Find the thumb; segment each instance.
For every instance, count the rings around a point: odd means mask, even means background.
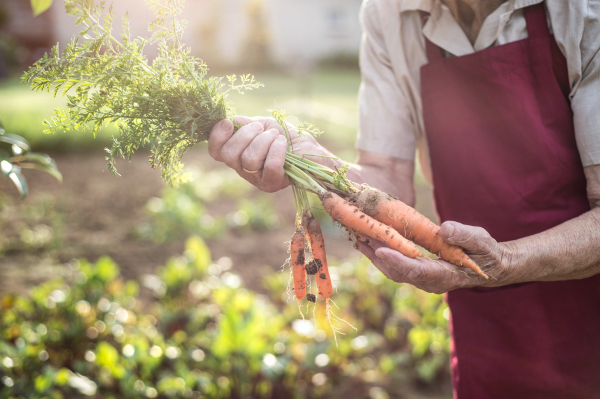
[[[480,227],[471,226],[452,221],[448,221],[443,223],[440,230],[440,234],[444,241],[449,244],[458,246],[463,248],[468,252],[475,254],[485,254],[490,252],[496,243],[486,230]]]

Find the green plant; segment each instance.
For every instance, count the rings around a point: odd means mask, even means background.
[[[26,198],[28,194],[28,188],[26,180],[20,171],[23,169],[37,169],[48,173],[55,177],[57,180],[62,181],[62,176],[53,160],[47,154],[34,153],[30,152],[30,146],[26,139],[19,136],[5,132],[0,123],[0,169],[4,177],[10,179],[15,185],[22,197]]]
[[[192,177],[190,182],[184,183],[177,187],[165,187],[160,197],[151,198],[146,205],[149,219],[137,227],[136,232],[139,237],[152,240],[159,243],[171,240],[184,239],[191,235],[199,235],[206,238],[221,237],[228,228],[244,233],[276,229],[279,224],[279,216],[273,210],[273,200],[262,192],[251,199],[246,198],[251,192],[252,186],[248,183],[240,180],[236,172],[230,169],[221,169],[210,171],[204,171],[198,168],[186,168],[186,172]],[[221,201],[230,199],[235,209],[224,216],[209,214],[206,207],[217,199]]]
[[[171,260],[158,275],[148,275],[143,280],[145,286],[160,300],[150,304],[144,309],[140,300],[138,283],[120,280],[118,267],[109,258],[101,258],[95,265],[81,260],[70,264],[73,271],[72,282],[56,279],[32,290],[30,297],[5,296],[1,301],[0,328],[0,397],[59,398],[77,393],[87,395],[101,394],[104,398],[171,397],[189,397],[201,394],[217,398],[245,396],[257,390],[259,397],[266,397],[270,385],[260,382],[262,356],[273,346],[277,328],[265,331],[260,326],[268,323],[273,327],[282,326],[282,320],[271,307],[246,290],[239,289],[239,278],[229,272],[218,277],[212,272],[210,254],[201,239],[189,239],[184,257]]]
[[[119,130],[119,138],[115,137],[112,147],[108,152],[109,168],[115,173],[114,161],[116,156],[129,157],[143,145],[150,144],[153,152],[150,162],[153,167],[161,167],[164,179],[173,185],[181,182],[181,156],[195,144],[206,140],[213,126],[219,121],[234,114],[226,98],[228,90],[244,91],[259,87],[252,76],[242,75],[238,85],[236,76],[227,76],[229,84],[227,90],[222,78],[207,76],[208,69],[202,61],[190,56],[190,51],[181,44],[180,40],[185,24],[176,19],[183,9],[183,0],[147,0],[157,17],[150,25],[151,38],[134,38],[130,36],[128,17],[123,20],[123,33],[121,41],[112,35],[113,12],[111,7],[105,16],[104,2],[96,6],[93,0],[66,0],[66,11],[85,27],[80,34],[83,40],[74,38],[61,54],[58,45],[25,73],[22,80],[36,90],[53,92],[55,96],[60,92],[69,98],[67,109],[57,109],[51,121],[46,121],[49,133],[60,129],[91,130],[94,135],[104,126],[113,123]],[[157,45],[158,55],[151,64],[143,53],[145,46]]]
[[[118,267],[109,258],[101,258],[94,265],[82,260],[65,265],[71,272],[71,278],[52,280],[32,290],[29,296],[6,295],[0,301],[0,398],[59,398],[92,395],[115,399],[147,397],[170,398],[206,397],[215,398],[275,398],[366,397],[370,389],[382,393],[403,390],[414,378],[438,383],[447,377],[447,357],[446,308],[440,296],[430,295],[387,281],[366,261],[340,263],[332,261],[331,273],[338,286],[337,302],[341,315],[355,325],[359,333],[341,325],[344,335],[338,349],[327,336],[325,315],[321,306],[306,322],[299,318],[296,307],[286,306],[288,273],[279,273],[267,278],[271,298],[255,294],[243,288],[239,277],[213,262],[206,246],[200,238],[190,238],[183,256],[171,260],[154,274],[144,276],[140,283],[120,279]],[[435,355],[444,360],[442,366],[431,362]],[[419,333],[414,333],[417,324],[422,327]]]
[[[0,258],[7,253],[25,253],[42,252],[46,254],[60,249],[62,245],[62,229],[64,221],[64,216],[57,205],[55,198],[43,194],[36,197],[27,203],[17,202],[7,195],[0,194],[0,229],[2,233],[0,237]]]

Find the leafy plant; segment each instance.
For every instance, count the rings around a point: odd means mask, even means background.
[[[114,162],[116,156],[129,157],[146,143],[152,146],[151,166],[162,168],[162,175],[168,183],[177,184],[182,181],[181,156],[196,143],[207,140],[209,132],[217,122],[234,114],[233,108],[225,99],[229,90],[251,90],[260,86],[251,75],[236,76],[232,75],[225,78],[209,77],[206,65],[200,60],[191,56],[189,49],[179,42],[186,23],[176,20],[183,7],[183,0],[146,0],[157,16],[149,28],[152,33],[150,38],[132,38],[129,32],[128,15],[123,20],[123,33],[121,41],[112,35],[112,26],[115,16],[111,6],[106,14],[104,4],[95,5],[93,0],[66,0],[66,9],[69,15],[77,17],[77,25],[84,25],[79,38],[74,38],[61,53],[57,45],[28,71],[21,79],[34,89],[66,95],[69,101],[66,109],[57,109],[53,118],[46,122],[49,134],[59,129],[91,130],[95,135],[103,125],[114,124],[120,132],[108,153],[109,169],[116,173]],[[154,45],[158,48],[158,56],[151,62],[144,56],[144,48]]]
[[[25,178],[20,171],[23,169],[37,169],[48,173],[55,177],[57,180],[62,181],[62,176],[53,160],[47,154],[34,153],[30,152],[30,146],[26,139],[19,136],[5,132],[0,123],[0,169],[4,177],[10,179],[15,185],[22,197],[26,198],[28,194],[28,186]]]
[[[229,228],[242,232],[248,232],[270,230],[276,228],[279,224],[279,217],[273,210],[273,200],[263,192],[250,199],[246,199],[253,187],[248,183],[240,180],[236,172],[230,169],[224,169],[209,171],[204,171],[198,168],[186,168],[186,172],[191,176],[192,180],[177,187],[165,187],[160,197],[151,198],[146,205],[149,219],[137,227],[136,232],[139,237],[152,240],[159,243],[171,240],[186,238],[192,235],[199,235],[206,238],[220,237]],[[218,199],[221,201],[229,199],[236,208],[225,216],[207,213],[207,205]]]
[[[268,277],[270,298],[255,294],[243,288],[239,277],[226,269],[224,261],[213,262],[204,241],[196,237],[187,241],[184,255],[171,260],[154,274],[145,275],[140,282],[121,280],[117,265],[105,256],[92,265],[84,260],[68,263],[72,277],[50,281],[33,289],[28,297],[7,295],[0,299],[0,398],[57,398],[99,395],[104,398],[184,398],[193,397],[230,398],[251,397],[255,398],[386,397],[386,392],[407,391],[407,383],[415,380],[440,382],[447,378],[447,336],[444,332],[446,307],[440,296],[430,295],[386,281],[367,261],[332,263],[331,273],[339,282],[336,300],[342,316],[359,328],[358,335],[346,327],[338,349],[327,336],[325,314],[320,306],[311,321],[299,319],[296,308],[284,305],[288,295],[283,295],[288,278],[287,272]],[[442,366],[431,361],[435,355],[443,358]],[[417,335],[415,325],[422,327]],[[420,373],[427,368],[433,372]]]

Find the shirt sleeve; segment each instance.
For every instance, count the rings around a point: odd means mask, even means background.
[[[360,62],[362,81],[359,92],[359,130],[356,145],[356,149],[407,160],[415,160],[415,131],[407,100],[399,86],[397,73],[393,69],[385,39],[377,5],[378,0],[368,0],[363,3],[361,10],[361,24],[363,31],[360,52]]]
[[[566,2],[551,2],[549,9],[552,18],[552,7],[558,8],[553,15],[558,21],[553,23],[556,38],[567,59],[572,90],[571,95],[571,105],[573,113],[576,139],[583,167],[600,164],[600,20],[600,2],[586,1],[574,2],[580,7],[569,7]],[[570,9],[566,12],[565,7]]]

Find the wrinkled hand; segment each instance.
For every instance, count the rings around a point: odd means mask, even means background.
[[[283,167],[288,144],[281,126],[272,118],[256,117],[252,118],[239,116],[235,118],[237,123],[243,126],[233,135],[233,123],[227,119],[218,123],[213,127],[208,142],[208,152],[216,160],[224,163],[235,170],[243,178],[265,192],[273,192],[283,189],[290,184],[288,176],[284,172]],[[288,123],[288,128],[293,144],[293,153],[304,154],[325,154],[326,152],[309,133],[302,135],[298,140],[297,131]]]
[[[489,276],[488,281],[467,268],[456,266],[443,260],[415,259],[407,257],[378,241],[373,240],[367,245],[357,241],[357,248],[388,278],[399,283],[408,283],[425,291],[438,294],[444,293],[456,289],[477,286],[499,286],[516,282],[511,280],[511,248],[507,245],[496,241],[482,228],[465,225],[455,222],[444,222],[441,227],[440,234],[445,242],[462,247],[476,264]]]

